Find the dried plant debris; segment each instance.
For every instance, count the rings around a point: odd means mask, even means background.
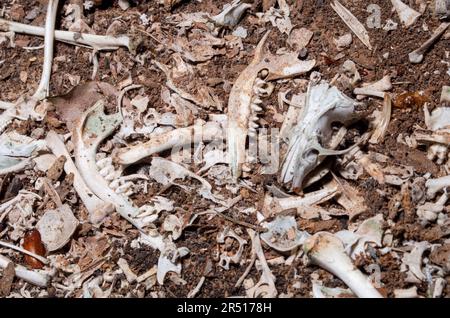
[[[117,298],[207,297],[374,298],[448,298],[450,294],[450,102],[449,1],[337,1],[237,0],[81,1],[24,1],[4,0],[0,12],[0,297]]]

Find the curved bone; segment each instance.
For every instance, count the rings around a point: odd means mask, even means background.
[[[408,6],[401,1],[399,0],[391,0],[391,2],[397,13],[402,23],[407,27],[408,27],[415,23],[420,16],[421,14]]]
[[[234,239],[238,242],[239,246],[238,250],[233,256],[229,256],[225,250],[220,256],[219,266],[223,267],[223,268],[228,271],[230,262],[237,264],[240,262],[244,249],[244,245],[246,245],[247,241],[238,235],[231,228],[227,227],[217,236],[217,242],[224,245],[226,237],[230,237]]]
[[[256,255],[260,263],[262,272],[259,282],[248,290],[247,289],[247,294],[252,298],[260,297],[271,298],[276,297],[277,291],[275,285],[275,277],[272,273],[269,267],[263,251],[259,235],[251,229],[246,229],[252,241],[252,250]]]
[[[122,121],[122,116],[118,113],[111,115],[105,115],[103,111],[104,109],[104,101],[100,100],[92,107],[86,111],[76,123],[73,133],[73,139],[76,165],[82,177],[92,192],[105,202],[111,202],[119,214],[140,230],[145,239],[155,248],[162,250],[164,246],[161,235],[152,236],[146,235],[140,226],[133,218],[139,213],[139,209],[130,202],[127,197],[117,193],[109,187],[108,183],[100,174],[97,168],[95,157],[97,149],[101,142],[113,132]]]
[[[64,167],[66,174],[72,173],[74,177],[73,183],[75,190],[81,199],[87,210],[90,216],[91,221],[95,224],[102,220],[104,216],[112,212],[114,209],[113,205],[109,202],[105,202],[95,195],[85,183],[80,173],[73,162],[63,142],[54,131],[50,131],[47,135],[46,140],[48,147],[56,157],[64,156],[66,159]]]
[[[146,142],[120,149],[113,154],[113,160],[122,165],[129,165],[134,163],[155,153],[161,152],[171,148],[184,146],[185,144],[198,143],[202,141],[210,141],[223,137],[221,126],[214,122],[210,122],[203,125],[197,125],[184,128],[181,128],[158,135],[152,136],[150,140]]]
[[[266,81],[296,76],[296,75],[307,72],[313,68],[315,64],[315,60],[301,61],[297,59],[296,53],[292,53],[281,55],[273,55],[265,50],[264,46],[270,32],[267,32],[258,44],[256,48],[254,57],[252,61],[244,71],[239,75],[232,88],[228,104],[228,120],[227,141],[230,166],[233,178],[237,178],[241,175],[242,165],[245,161],[246,139],[251,127],[253,135],[255,132],[255,127],[251,126],[257,118],[255,112],[262,110],[258,105],[262,102],[255,96],[255,87],[259,73],[264,70],[268,72]],[[257,92],[261,91],[256,89]]]
[[[319,232],[307,239],[304,245],[304,251],[313,264],[317,265],[332,273],[338,277],[360,298],[382,298],[381,294],[378,292],[370,282],[368,277],[361,273],[352,262],[350,258],[345,252],[343,244],[340,239],[328,232]]]
[[[41,78],[39,85],[33,96],[29,97],[21,97],[15,102],[14,107],[7,108],[0,116],[0,131],[1,133],[14,118],[21,118],[24,120],[32,117],[42,121],[42,114],[36,113],[35,108],[38,102],[48,97],[50,80],[53,60],[54,34],[55,24],[58,4],[58,0],[49,0],[48,5],[46,19],[46,23],[44,31],[45,38],[44,43],[44,60]]]

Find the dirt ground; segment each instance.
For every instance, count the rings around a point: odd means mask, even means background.
[[[373,50],[368,49],[350,30],[332,8],[328,0],[287,0],[290,10],[289,17],[294,29],[305,28],[314,34],[301,54],[301,59],[316,59],[314,69],[293,79],[274,81],[274,92],[263,101],[266,111],[260,118],[260,127],[281,128],[283,121],[276,118],[276,113],[283,115],[288,108],[280,109],[278,93],[288,91],[287,99],[306,90],[297,79],[309,80],[312,71],[320,72],[322,80],[330,83],[341,72],[344,60],[354,61],[361,79],[357,85],[376,81],[387,75],[391,78],[392,113],[384,138],[379,142],[359,145],[363,154],[382,154],[387,161],[377,163],[387,173],[391,167],[409,167],[413,172],[399,184],[381,183],[365,170],[356,180],[344,180],[362,196],[366,209],[350,220],[348,213],[328,217],[302,218],[294,209],[281,214],[294,216],[299,230],[313,234],[323,231],[332,233],[355,228],[364,221],[381,214],[383,218],[384,239],[389,233],[391,242],[383,240],[382,247],[367,242],[364,253],[352,259],[363,274],[372,275],[371,265],[379,266],[380,282],[378,290],[385,297],[395,297],[394,291],[416,287],[418,297],[431,297],[438,281],[444,281],[440,297],[450,297],[449,205],[444,202],[441,221],[424,222],[415,212],[425,201],[415,202],[411,193],[419,177],[430,179],[448,175],[449,161],[439,164],[427,157],[428,145],[409,146],[399,140],[414,133],[419,128],[426,129],[423,102],[400,103],[399,96],[404,93],[422,92],[430,111],[442,106],[440,99],[443,86],[450,85],[450,37],[448,31],[431,47],[420,64],[409,63],[408,54],[425,42],[442,22],[433,12],[433,1],[422,1],[429,4],[413,26],[403,27],[389,0],[372,0],[380,8],[382,26],[389,18],[399,24],[395,30],[386,31],[381,28],[367,28]],[[248,295],[246,284],[257,283],[262,276],[261,261],[251,267],[242,285],[234,287],[252,260],[252,239],[247,231],[248,225],[258,226],[257,211],[261,211],[270,186],[289,192],[289,188],[278,181],[277,174],[263,175],[259,163],[241,178],[249,182],[249,187],[240,186],[237,191],[220,183],[209,173],[200,174],[212,185],[212,192],[226,199],[241,195],[241,200],[222,213],[230,218],[203,213],[218,205],[199,194],[199,181],[188,179],[166,186],[151,179],[129,197],[138,208],[159,196],[170,200],[175,208],[171,211],[161,211],[153,226],[161,231],[166,217],[175,213],[183,222],[181,235],[174,242],[177,247],[186,247],[190,252],[180,259],[181,274],[170,271],[161,285],[154,274],[142,281],[130,280],[118,263],[123,258],[137,277],[159,266],[160,251],[150,246],[136,243],[139,231],[115,212],[98,224],[91,224],[88,212],[74,188],[72,176],[60,170],[52,182],[62,202],[68,204],[79,224],[65,247],[44,254],[52,261],[42,269],[53,273],[48,287],[37,287],[17,277],[8,286],[6,269],[0,269],[0,296],[5,297],[81,297],[86,294],[111,297],[186,297],[204,279],[195,297],[244,297]],[[115,0],[84,10],[82,19],[92,31],[100,35],[106,34],[113,22],[118,20],[116,34],[133,34],[140,42],[135,53],[123,47],[98,54],[98,71],[93,79],[92,50],[56,41],[50,85],[50,105],[43,120],[15,120],[4,130],[44,140],[51,129],[62,136],[71,132],[70,124],[62,114],[67,101],[57,96],[64,96],[75,87],[93,80],[107,83],[119,90],[128,80],[143,87],[126,93],[126,105],[137,96],[148,96],[148,107],[159,113],[177,113],[177,109],[164,102],[163,91],[167,89],[167,76],[153,61],[172,66],[174,50],[171,44],[176,38],[197,30],[208,30],[207,25],[197,22],[184,29],[171,22],[173,16],[202,12],[215,16],[230,0],[186,0],[170,8],[155,1],[132,0],[124,11]],[[177,128],[189,126],[199,119],[208,120],[211,114],[226,114],[232,85],[252,60],[255,48],[267,29],[271,30],[266,45],[272,53],[287,47],[288,36],[270,23],[258,22],[258,13],[266,11],[278,1],[247,1],[251,6],[236,26],[220,28],[216,36],[224,40],[239,26],[247,31],[240,50],[226,45],[217,49],[221,52],[202,62],[188,63],[193,70],[188,78],[177,79],[175,85],[194,95],[203,87],[220,101],[222,108],[194,105],[198,112]],[[13,48],[7,39],[0,44],[0,101],[13,103],[24,94],[32,94],[39,84],[44,56],[42,49],[25,49],[42,45],[43,38],[16,33]],[[312,297],[312,283],[317,281],[329,288],[348,288],[337,276],[308,262],[301,248],[281,253],[263,242],[264,255],[269,264],[278,297]],[[8,202],[23,190],[34,192],[44,198],[33,203],[32,219],[21,229],[23,234],[32,230],[47,211],[58,207],[45,188],[37,189],[35,183],[39,177],[49,177],[49,173],[31,167],[21,171],[0,175],[0,203]],[[0,0],[0,10],[3,19],[39,26],[45,23],[47,0],[21,2]],[[373,111],[382,109],[383,98],[370,97],[362,99],[359,120],[349,128],[339,149],[349,148],[363,134],[373,129],[369,122]],[[408,279],[403,257],[420,241],[431,244],[418,258],[426,279],[414,282]],[[217,237],[229,226],[246,241],[239,261],[226,269],[219,265],[221,255],[233,256],[239,249],[238,241],[230,238],[219,244]],[[367,10],[368,1],[342,0],[342,4],[364,25],[371,13]],[[0,208],[0,240],[24,247],[24,238],[11,236],[13,228],[9,217],[3,217]],[[23,254],[0,246],[0,254],[31,270],[36,270]],[[66,30],[72,22],[65,15],[68,5],[77,1],[60,1],[56,29]],[[148,172],[151,157],[123,170],[125,175]],[[303,195],[318,190],[334,178],[329,172],[323,179],[295,195]],[[326,157],[331,173],[340,177],[340,156]],[[353,34],[352,44],[339,51],[334,40],[347,33]],[[326,210],[344,210],[334,198],[319,205]],[[149,140],[148,135],[135,134],[126,140],[129,145]],[[346,95],[355,99],[354,89],[337,81],[336,86]],[[116,99],[110,96],[105,104],[109,114],[116,111]],[[104,278],[98,285],[102,293],[87,284],[99,277]],[[204,165],[194,163],[185,166],[196,174]],[[111,137],[99,147],[111,154]],[[80,106],[80,114],[96,102],[91,100]],[[408,1],[418,11],[420,1]],[[168,157],[169,152],[160,152],[152,156]],[[73,101],[85,92],[81,91],[72,95]],[[435,202],[439,196],[426,202]]]

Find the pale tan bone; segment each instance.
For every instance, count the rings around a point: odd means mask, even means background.
[[[450,24],[450,22],[444,22],[440,24],[440,25],[434,32],[430,39],[429,39],[425,42],[417,49],[410,53],[409,54],[409,61],[412,63],[421,63],[424,57],[424,55],[432,46],[444,33]]]
[[[255,135],[258,125],[256,122],[258,119],[257,114],[263,110],[260,106],[262,102],[260,97],[271,93],[270,89],[266,89],[267,81],[278,79],[292,77],[307,72],[313,68],[315,64],[315,60],[302,61],[298,60],[296,52],[280,55],[274,55],[265,50],[265,43],[270,32],[267,32],[256,47],[254,58],[247,68],[241,73],[235,82],[231,91],[228,106],[228,121],[227,142],[228,146],[230,167],[234,178],[238,178],[241,174],[242,166],[246,158],[245,147],[247,135]],[[265,74],[264,80],[258,77]]]
[[[74,177],[73,183],[75,190],[79,196],[87,210],[89,214],[91,222],[95,224],[102,220],[105,216],[114,211],[114,206],[109,202],[105,202],[95,195],[86,184],[80,173],[72,160],[70,155],[63,142],[54,131],[50,131],[47,135],[46,140],[48,148],[51,150],[56,157],[64,156],[66,160],[64,167],[66,174],[72,173]]]
[[[176,147],[180,147],[192,143],[196,144],[202,141],[211,141],[215,139],[223,137],[223,132],[219,124],[214,122],[209,122],[203,125],[196,125],[184,128],[181,128],[151,137],[149,141],[132,146],[122,148],[113,154],[113,160],[119,164],[124,165],[129,165],[137,162],[142,159],[150,156],[155,153],[161,152]]]

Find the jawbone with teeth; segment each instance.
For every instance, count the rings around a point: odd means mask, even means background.
[[[315,66],[315,60],[302,61],[297,58],[297,54],[293,52],[280,55],[275,55],[265,50],[264,45],[270,32],[267,32],[256,47],[254,58],[248,66],[240,75],[235,82],[231,91],[228,106],[228,123],[227,138],[230,166],[233,177],[236,179],[240,176],[242,165],[245,161],[246,157],[246,141],[247,135],[252,136],[256,135],[257,124],[258,116],[263,110],[261,106],[262,102],[261,98],[265,96],[270,95],[273,88],[269,82],[274,80],[293,77],[309,71]]]

